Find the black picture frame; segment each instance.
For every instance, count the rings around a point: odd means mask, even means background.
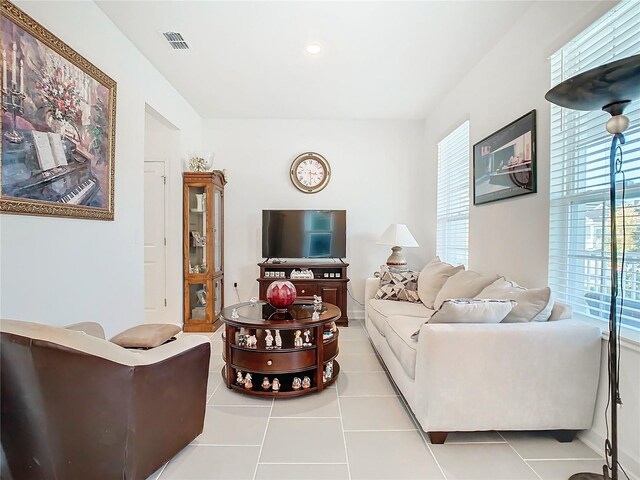
[[[534,109],[478,142],[473,147],[473,165],[474,205],[479,205],[537,192],[536,122],[536,110]]]

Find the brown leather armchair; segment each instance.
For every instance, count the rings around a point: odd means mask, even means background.
[[[27,322],[4,320],[0,323],[1,339],[1,436],[8,469],[13,479],[145,479],[170,459],[203,431],[210,352],[209,338],[202,336],[179,336],[177,340],[150,350],[127,350],[104,339],[101,326],[74,330]]]

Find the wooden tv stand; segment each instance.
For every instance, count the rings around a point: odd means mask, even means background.
[[[341,317],[335,322],[341,326],[348,326],[347,303],[348,294],[347,287],[349,281],[347,271],[349,264],[343,263],[283,262],[279,263],[264,262],[257,264],[260,268],[259,281],[259,300],[266,300],[266,291],[272,281],[285,279],[291,281],[296,287],[298,298],[311,298],[315,295],[320,295],[323,301],[338,306],[341,312]],[[313,273],[315,278],[290,279],[292,270],[310,269]]]

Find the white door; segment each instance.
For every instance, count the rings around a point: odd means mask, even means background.
[[[144,161],[144,287],[144,317],[145,323],[166,323],[165,317],[166,305],[166,259],[165,206],[165,163],[161,161]]]

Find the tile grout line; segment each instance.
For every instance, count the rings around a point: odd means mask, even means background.
[[[443,468],[440,464],[424,434],[423,430],[412,411],[409,407],[403,395],[398,395],[405,411],[408,415],[415,427],[418,433],[432,458],[436,464],[442,475],[444,480],[448,480]],[[384,371],[388,380],[396,391],[400,393],[399,389],[388,371],[385,364],[380,355],[377,351],[367,330],[365,324],[362,324],[370,345],[381,367]]]
[[[604,459],[600,457],[596,458],[549,458],[523,459],[527,462],[548,461],[560,461],[558,462],[565,461],[600,461],[604,462]]]
[[[254,471],[253,480],[256,480],[257,473],[260,463],[260,461],[267,433],[271,420],[271,416],[275,402],[275,398],[271,398],[271,407],[265,428],[262,441],[256,463],[256,466]]]
[[[345,431],[341,406],[340,397],[340,392],[338,388],[338,382],[335,382],[336,388],[336,400],[338,404],[338,408],[339,410],[341,427],[343,439],[343,443],[347,468],[348,478],[350,480],[352,479],[350,467],[348,457],[348,452],[347,448]]]
[[[507,444],[516,454],[523,462],[534,474],[539,480],[543,480],[542,478],[533,468],[519,453],[502,434],[498,431],[496,433],[505,440]]]

